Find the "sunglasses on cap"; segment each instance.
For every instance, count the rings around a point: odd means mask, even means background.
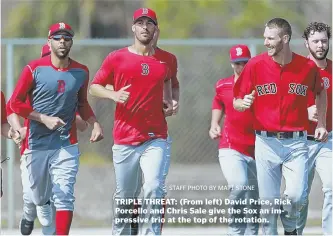
[[[66,35],[53,35],[51,38],[57,41],[61,40],[62,38],[66,41],[71,41],[72,40],[72,36]]]

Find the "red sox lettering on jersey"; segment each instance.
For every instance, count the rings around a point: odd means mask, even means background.
[[[255,130],[278,131],[301,131],[306,130],[308,126],[307,113],[307,99],[309,90],[318,93],[322,90],[321,81],[319,77],[316,65],[310,60],[293,52],[293,60],[288,64],[282,66],[274,61],[266,52],[253,58],[248,62],[236,83],[234,87],[234,97],[243,99],[245,95],[250,94],[254,88],[256,92],[253,106],[253,110],[255,114],[255,118],[254,126]]]
[[[266,95],[271,94],[276,94],[277,92],[277,85],[274,83],[268,83],[270,84],[259,85],[255,85],[258,96]],[[288,93],[290,94],[294,94],[304,96],[308,95],[307,94],[307,92],[308,86],[300,84],[290,83]]]

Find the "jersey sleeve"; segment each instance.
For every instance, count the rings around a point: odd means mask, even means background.
[[[14,111],[12,110],[10,105],[11,101],[12,100],[9,100],[6,105],[6,110],[7,116],[8,116],[14,113]]]
[[[33,86],[33,73],[32,69],[30,65],[28,65],[23,68],[19,80],[15,88],[9,103],[10,107],[11,110],[15,113],[24,118],[27,118],[29,115],[33,110],[33,109],[30,105],[26,103],[26,99],[30,91]]]
[[[219,90],[217,86],[219,84],[216,84],[215,89],[215,95],[212,101],[212,110],[216,110],[214,109],[220,110],[224,110],[224,104],[222,100],[221,101],[219,94],[220,96],[221,91]]]
[[[1,90],[1,124],[7,123],[6,105],[5,97],[3,92]]]
[[[172,60],[170,68],[171,72],[171,78],[172,84],[172,88],[179,88],[179,82],[177,77],[178,69],[178,63],[177,59],[175,55],[172,55]]]
[[[318,94],[319,93],[324,89],[324,85],[321,78],[317,67],[316,67],[312,70],[311,74],[312,73],[311,77],[314,79],[310,81],[313,81],[312,87],[311,90],[312,90],[314,94]]]
[[[93,111],[90,105],[89,104],[87,97],[87,91],[89,80],[89,71],[87,67],[86,69],[87,73],[87,77],[84,83],[80,89],[78,93],[78,112],[80,116],[81,116],[83,120],[87,121],[90,117],[95,116]]]
[[[249,62],[245,65],[245,66],[242,72],[239,77],[235,83],[233,90],[234,98],[238,99],[239,98],[243,99],[245,95],[250,94],[254,89],[254,78],[255,80],[254,71],[254,67],[255,65]]]
[[[114,65],[115,61],[114,56],[115,52],[111,53],[106,57],[101,66],[97,72],[91,84],[96,84],[100,85],[105,86],[108,84],[115,86],[114,85]]]

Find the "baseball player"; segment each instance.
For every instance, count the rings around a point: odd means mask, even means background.
[[[21,167],[22,171],[21,173],[21,177],[23,189],[23,215],[20,221],[19,227],[22,235],[30,235],[34,227],[34,220],[36,219],[37,215],[42,226],[42,233],[45,235],[55,235],[55,210],[53,202],[51,201],[46,204],[42,206],[36,206],[31,199],[29,195],[29,177],[25,175],[27,175],[27,171],[24,171],[25,167]],[[10,101],[8,101],[7,106],[7,117],[9,124],[19,133],[19,138],[16,143],[19,146],[21,157],[26,149],[25,145],[25,140],[28,121],[26,118],[24,122],[25,126],[22,126],[19,119],[19,116],[12,111],[10,107]],[[76,127],[82,132],[87,129],[87,124],[80,116],[77,111],[76,118]],[[49,56],[51,53],[50,47],[46,43],[42,48],[41,53],[41,57]],[[30,104],[30,99],[27,97],[26,103]],[[71,130],[73,132],[77,132],[75,131]]]
[[[331,28],[327,24],[315,22],[311,22],[304,31],[303,37],[305,40],[305,44],[309,52],[309,57],[318,66],[320,78],[327,92],[327,104],[326,127],[329,133],[327,142],[320,142],[316,140],[314,136],[318,118],[318,114],[314,96],[309,96],[308,105],[308,114],[310,122],[310,126],[308,130],[308,144],[309,148],[308,173],[308,193],[310,191],[314,176],[314,171],[317,171],[322,181],[324,197],[324,202],[322,212],[322,226],[324,235],[332,235],[332,61],[326,58],[329,51],[329,41],[331,37]],[[306,205],[301,211],[300,220],[297,221],[297,230],[299,235],[302,235],[306,223],[308,210],[308,201]]]
[[[151,43],[152,47],[155,49],[155,53],[153,56],[157,59],[166,62],[169,68],[171,74],[172,94],[172,99],[173,111],[172,115],[177,115],[179,108],[179,82],[177,77],[178,65],[177,59],[175,55],[158,47],[157,42],[159,38],[160,30],[157,28]],[[164,176],[167,176],[170,164],[171,153],[171,149],[172,139],[168,133],[167,141],[166,156],[168,162],[165,168],[165,172]],[[137,235],[138,223],[131,223],[131,235]],[[140,214],[136,213],[131,218],[137,218]],[[137,203],[134,208],[140,208],[141,206]],[[165,187],[164,191],[166,196],[167,192]],[[166,205],[163,205],[164,209],[166,208]],[[162,222],[161,229],[162,231],[163,223]],[[137,190],[140,192],[142,189]],[[164,214],[162,217],[164,218]],[[105,87],[108,88],[108,86]]]
[[[216,139],[220,138],[219,147],[219,160],[222,171],[228,183],[230,193],[228,198],[232,200],[255,199],[259,199],[258,188],[254,155],[254,147],[255,137],[253,127],[253,115],[251,111],[239,112],[233,108],[233,86],[241,73],[245,65],[251,57],[250,51],[246,45],[236,45],[230,48],[230,57],[231,65],[234,71],[234,75],[221,79],[217,82],[215,87],[216,93],[213,99],[212,106],[212,111],[211,126],[209,132],[210,139]],[[241,210],[242,214],[231,214],[230,218],[234,220],[229,224],[228,235],[258,235],[259,223],[239,223],[235,222],[235,218],[244,218],[244,206],[253,209],[257,212],[248,217],[259,217],[260,205],[234,204],[229,207]],[[220,125],[223,115],[225,115],[223,130]],[[251,190],[246,190],[247,186],[251,186]]]
[[[36,206],[44,206],[52,196],[56,212],[55,218],[57,235],[68,235],[73,215],[74,205],[74,186],[78,169],[80,152],[78,148],[75,123],[75,114],[77,109],[83,120],[87,121],[93,128],[90,142],[97,142],[103,138],[102,130],[87,100],[87,88],[89,80],[89,72],[87,67],[75,61],[68,56],[73,43],[74,32],[69,25],[61,22],[53,25],[49,28],[48,43],[51,49],[51,55],[30,62],[23,70],[10,101],[10,108],[21,117],[28,119],[26,140],[24,144],[26,148],[21,159],[21,168],[22,172],[26,171],[29,178],[29,190],[30,198]],[[27,96],[30,100],[30,104],[26,103]]]
[[[286,216],[281,218],[286,234],[296,234],[296,220],[302,207],[306,204],[307,198],[308,167],[307,162],[308,158],[307,131],[308,122],[307,117],[307,98],[312,90],[316,95],[316,103],[318,111],[318,122],[315,132],[315,139],[324,140],[328,137],[325,126],[326,106],[326,91],[322,88],[316,65],[310,60],[291,51],[289,44],[292,33],[290,24],[284,19],[274,18],[266,24],[264,35],[264,45],[268,48],[267,52],[254,57],[248,62],[234,87],[234,106],[236,110],[242,111],[252,108],[255,116],[254,127],[256,135],[255,148],[256,166],[260,200],[263,216],[267,221],[263,223],[263,234],[277,235],[277,219],[279,208],[283,208],[282,214]],[[280,191],[282,175],[287,183],[282,200]]]
[[[13,139],[14,142],[19,142],[16,140],[19,140],[19,133],[15,132],[11,127],[7,120],[6,106],[6,102],[5,97],[3,92],[1,90],[1,135],[6,138],[9,139]],[[2,197],[3,193],[2,182],[2,167],[0,167],[0,176],[1,180],[0,187],[1,193],[0,197]],[[1,163],[3,162],[1,159]]]
[[[141,185],[141,176],[143,172],[145,182],[143,186],[144,199],[150,201],[144,201],[142,207],[144,212],[138,218],[143,220],[139,223],[139,235],[145,235],[150,234],[159,235],[161,230],[161,214],[151,214],[151,210],[162,210],[161,200],[165,194],[165,167],[168,162],[166,155],[167,141],[167,124],[164,116],[172,115],[172,93],[169,69],[166,63],[153,57],[155,51],[151,44],[157,25],[156,13],[152,10],[147,8],[140,8],[134,12],[132,30],[134,34],[134,44],[130,46],[110,53],[106,58],[94,78],[89,91],[93,96],[111,99],[117,103],[116,107],[113,132],[114,144],[112,148],[117,187],[114,196],[114,216],[112,230],[112,235],[129,235],[131,230],[129,219],[131,219],[134,200],[138,196]],[[104,88],[108,83],[114,87],[114,91]],[[127,204],[121,204],[120,200],[128,199]],[[152,218],[156,218],[158,222],[152,222]],[[143,221],[147,219],[148,223]]]

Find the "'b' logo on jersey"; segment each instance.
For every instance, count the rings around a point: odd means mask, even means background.
[[[325,89],[328,89],[330,86],[330,82],[328,78],[327,77],[323,77],[322,79],[324,86]]]
[[[144,75],[148,75],[149,73],[149,68],[148,64],[144,63],[141,64],[142,69],[142,73],[140,74]]]
[[[65,81],[63,80],[59,80],[57,81],[58,83],[58,87],[57,92],[60,93],[64,93],[65,91]]]

